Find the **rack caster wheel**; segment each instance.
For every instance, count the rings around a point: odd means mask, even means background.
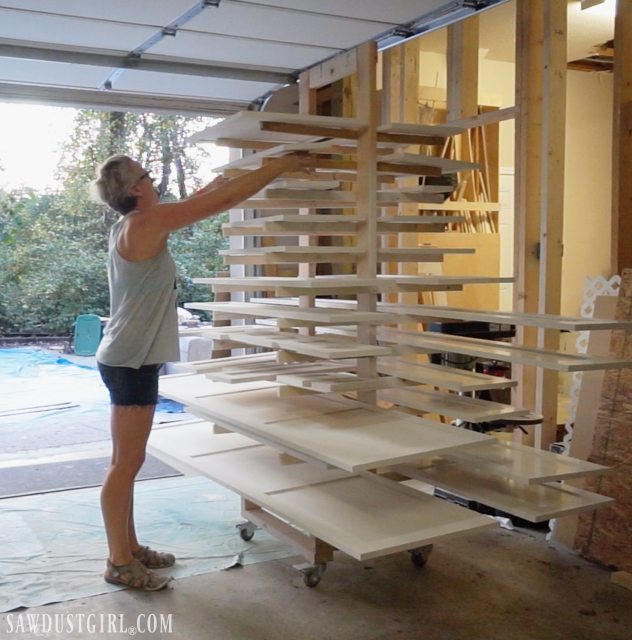
[[[238,529],[241,539],[245,541],[250,541],[254,537],[256,529],[255,525],[249,522],[241,523],[236,525],[237,530]]]
[[[433,544],[425,546],[410,550],[409,551],[412,563],[417,567],[421,568],[425,566],[428,560],[433,549]]]
[[[326,562],[318,565],[304,565],[296,568],[303,574],[303,581],[306,586],[311,588],[315,587],[319,584],[326,569]]]

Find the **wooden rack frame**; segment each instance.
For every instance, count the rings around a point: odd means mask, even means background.
[[[376,405],[380,397],[404,408],[478,420],[523,416],[527,410],[449,394],[511,385],[515,383],[394,356],[415,350],[483,355],[555,369],[630,367],[632,362],[585,358],[517,346],[400,330],[397,326],[427,318],[468,318],[575,329],[586,325],[577,319],[378,304],[379,292],[441,290],[499,278],[407,276],[378,276],[380,262],[432,262],[448,251],[427,246],[386,247],[377,238],[399,224],[414,234],[425,221],[422,217],[386,219],[377,213],[384,206],[407,200],[424,211],[496,210],[499,205],[421,202],[437,195],[422,189],[380,190],[381,176],[438,175],[446,171],[471,170],[475,165],[415,155],[399,148],[386,154],[380,144],[438,144],[464,129],[378,122],[375,45],[369,42],[356,50],[357,112],[352,119],[314,115],[315,97],[308,71],[300,79],[300,114],[245,113],[237,115],[196,136],[197,141],[220,139],[236,148],[258,148],[260,152],[225,167],[228,175],[258,166],[270,157],[300,149],[314,153],[312,172],[283,177],[284,182],[242,205],[248,208],[300,208],[300,212],[227,224],[228,235],[270,236],[298,235],[298,246],[269,246],[223,252],[228,264],[299,264],[299,278],[198,279],[220,291],[271,291],[278,295],[298,295],[297,301],[194,303],[188,306],[242,319],[259,318],[280,327],[249,325],[200,329],[200,333],[226,342],[274,350],[273,354],[188,365],[195,373],[162,379],[160,393],[186,404],[190,411],[228,432],[213,437],[208,423],[196,423],[190,440],[176,427],[159,430],[149,443],[153,451],[174,464],[214,478],[244,496],[244,517],[290,541],[313,563],[328,562],[337,548],[360,560],[406,549],[414,552],[433,541],[490,526],[489,520],[419,491],[418,479],[533,520],[609,505],[608,497],[566,488],[551,480],[603,472],[602,467],[573,463],[557,466],[542,452],[508,447],[500,450],[492,437]],[[355,264],[355,276],[331,278],[316,277],[316,264],[336,261]],[[350,235],[355,237],[355,246],[316,246],[317,235]],[[354,293],[356,301],[328,307],[314,296]],[[354,206],[353,216],[322,215],[312,209]],[[524,487],[516,487],[513,479],[525,468]],[[340,181],[354,185],[354,191],[337,191]],[[612,323],[593,322],[590,329],[612,328]],[[452,220],[448,215],[434,218],[435,226]],[[303,179],[328,185],[327,189],[304,184]],[[334,152],[339,158],[321,157]]]

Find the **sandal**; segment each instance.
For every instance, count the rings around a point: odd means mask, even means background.
[[[167,576],[160,576],[149,570],[137,559],[133,559],[131,563],[124,565],[115,565],[108,559],[106,565],[106,571],[104,574],[104,580],[111,584],[128,587],[145,591],[157,591],[165,588],[172,578]]]
[[[152,549],[147,546],[141,546],[137,551],[132,554],[134,558],[138,560],[148,569],[157,569],[170,567],[174,565],[176,559],[173,554],[165,552],[159,552]]]

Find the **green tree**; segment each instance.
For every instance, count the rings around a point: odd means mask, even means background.
[[[187,146],[186,140],[192,133],[209,124],[208,119],[160,115],[82,110],[77,112],[73,135],[65,145],[58,171],[63,187],[58,194],[37,194],[32,191],[0,192],[0,333],[29,332],[68,334],[77,315],[84,313],[109,314],[109,299],[105,267],[109,228],[119,215],[90,199],[87,187],[100,163],[112,153],[125,153],[139,160],[157,179],[156,185],[160,197],[167,200],[185,197],[206,182],[197,178],[199,151]],[[179,302],[212,298],[208,288],[194,287],[191,278],[215,273],[223,268],[217,250],[225,246],[218,218],[172,234],[170,243],[178,269]]]

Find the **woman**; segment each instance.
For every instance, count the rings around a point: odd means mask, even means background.
[[[290,155],[272,160],[262,168],[231,180],[219,177],[192,197],[175,203],[159,203],[150,174],[137,161],[123,155],[109,157],[99,168],[91,189],[96,199],[123,214],[110,231],[108,273],[110,292],[111,317],[96,355],[100,374],[110,393],[111,407],[112,460],[101,492],[101,505],[109,549],[104,577],[107,582],[153,592],[165,587],[171,578],[157,575],[152,569],[170,567],[176,562],[174,556],[141,546],[136,536],[133,512],[133,491],[134,479],[143,463],[158,394],[158,372],[162,363],[179,359],[175,280],[175,266],[166,244],[171,232],[227,210],[254,194],[284,172],[299,168],[302,163],[300,156]]]

